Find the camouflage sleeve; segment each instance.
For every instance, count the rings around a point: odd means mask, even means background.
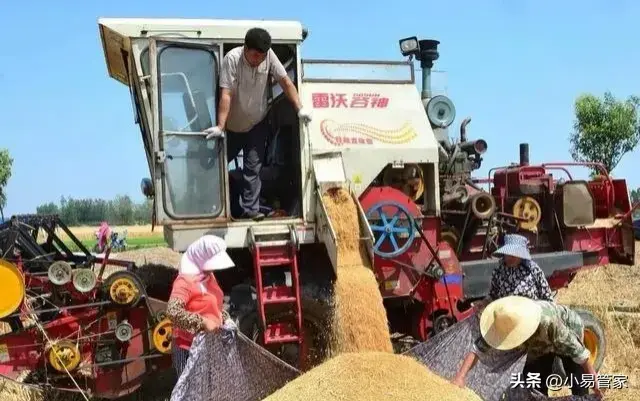
[[[551,326],[549,332],[549,340],[553,342],[557,355],[569,357],[577,364],[583,364],[590,356],[590,352],[581,342],[575,332],[571,330],[568,326],[560,322],[554,322]]]
[[[172,298],[168,301],[167,310],[167,314],[170,318],[175,326],[190,333],[194,334],[204,328],[204,321],[201,315],[189,312],[185,308],[185,303],[182,299]]]
[[[499,298],[498,290],[499,286],[499,271],[500,267],[498,267],[493,270],[491,279],[490,284],[490,289],[488,294],[486,298],[489,302],[495,300]]]
[[[554,298],[547,279],[543,271],[535,262],[531,261],[530,266],[532,273],[536,283],[536,289],[537,295],[539,300],[554,302]]]

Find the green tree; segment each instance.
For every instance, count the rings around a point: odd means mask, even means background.
[[[640,203],[640,188],[636,188],[638,189],[632,190],[630,192],[630,198],[632,206],[632,207],[636,204]],[[640,207],[633,212],[634,217],[636,217],[640,218]]]
[[[638,114],[638,108],[640,104],[640,98],[632,96],[623,101],[617,99],[609,92],[605,92],[603,99],[590,94],[584,94],[578,97],[575,102],[575,116],[574,129],[570,136],[571,154],[574,160],[580,162],[601,162],[609,173],[614,169],[625,154],[633,150],[640,140],[640,120]]]
[[[68,225],[72,226],[77,225],[96,225],[105,220],[112,225],[150,224],[152,202],[146,200],[141,203],[134,203],[129,196],[118,196],[112,200],[84,198],[86,199],[76,199],[69,197],[62,197],[60,201],[59,205],[51,202],[40,205],[36,209],[36,214],[58,214],[63,221]]]
[[[58,207],[55,203],[51,202],[48,203],[44,204],[43,204],[37,207],[36,210],[36,214],[42,215],[46,215],[59,214],[60,212],[59,208]]]
[[[7,200],[6,191],[6,187],[10,178],[12,174],[13,159],[10,156],[8,149],[0,149],[0,218],[4,221],[4,216],[2,211],[6,204]]]
[[[638,189],[632,190],[630,192],[630,196],[632,204],[636,204],[636,203],[640,202],[640,188],[636,188]]]
[[[129,196],[125,195],[124,196],[118,195],[113,202],[116,214],[116,218],[117,224],[125,225],[129,225],[133,224],[134,220],[134,206],[133,202]]]

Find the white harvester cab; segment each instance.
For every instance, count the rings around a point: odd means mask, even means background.
[[[427,214],[439,216],[438,143],[416,85],[412,61],[374,61],[303,60],[300,49],[307,33],[299,22],[198,19],[104,19],[98,21],[109,75],[130,88],[137,123],[141,130],[151,177],[142,182],[143,192],[155,201],[155,223],[163,225],[166,240],[172,248],[181,251],[202,234],[211,233],[224,237],[231,249],[250,246],[253,235],[288,233],[300,244],[324,241],[332,256],[335,237],[319,199],[324,187],[336,184],[348,187],[356,199],[371,186],[393,179],[393,174],[382,174],[386,168],[402,173],[407,165],[420,165],[422,188],[416,198]],[[271,110],[269,117],[272,130],[261,175],[264,204],[283,212],[258,221],[233,219],[233,210],[241,190],[241,161],[226,153],[225,139],[206,140],[203,131],[216,124],[219,69],[222,59],[230,49],[242,45],[245,34],[251,27],[262,27],[271,34],[274,50],[298,88],[303,105],[312,109],[313,120],[307,125],[300,123],[293,108],[275,81],[270,88]],[[371,239],[365,216],[360,210],[364,237]]]

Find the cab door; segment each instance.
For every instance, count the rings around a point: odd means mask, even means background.
[[[153,96],[154,125],[153,130],[158,145],[155,154],[155,162],[160,174],[155,175],[155,187],[162,190],[157,196],[157,207],[158,219],[161,224],[185,220],[210,219],[226,215],[226,178],[223,167],[226,159],[224,142],[222,138],[206,140],[203,130],[216,125],[218,95],[219,47],[191,40],[166,39],[149,39],[149,63]]]

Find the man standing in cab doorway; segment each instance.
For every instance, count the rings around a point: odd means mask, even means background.
[[[244,45],[230,50],[225,56],[221,64],[220,81],[221,92],[218,109],[217,126],[205,129],[206,139],[227,136],[227,156],[230,161],[243,149],[243,179],[240,205],[243,211],[241,218],[260,220],[265,217],[259,210],[259,202],[261,187],[260,173],[265,152],[266,141],[270,127],[267,119],[270,77],[279,83],[285,95],[294,106],[300,120],[305,124],[311,121],[311,112],[302,106],[297,90],[282,64],[271,47],[271,35],[263,28],[251,28],[245,35]]]

